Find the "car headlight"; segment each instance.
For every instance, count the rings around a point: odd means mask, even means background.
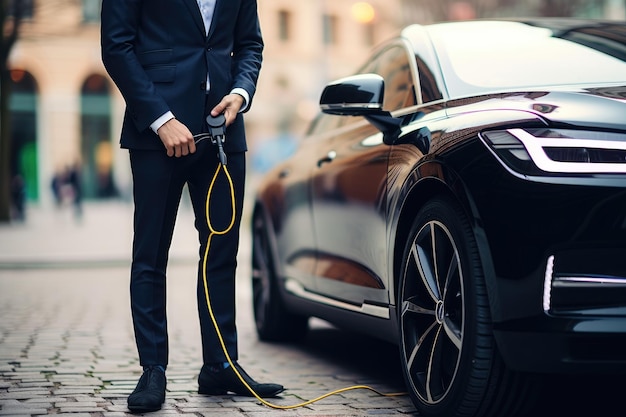
[[[626,174],[626,134],[618,133],[544,128],[540,129],[517,129],[511,129],[483,132],[480,137],[503,165],[517,173],[525,175],[541,175],[546,173],[591,174]]]

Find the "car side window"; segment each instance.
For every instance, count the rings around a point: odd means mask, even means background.
[[[375,73],[383,77],[385,81],[385,91],[383,109],[389,111],[394,111],[403,108],[417,105],[414,80],[412,74],[407,51],[401,44],[393,44],[372,57],[357,73]],[[308,134],[318,134],[322,132],[332,130],[353,123],[362,119],[361,117],[346,117],[323,114],[319,114],[310,127]]]
[[[428,66],[426,62],[416,55],[416,61],[419,73],[420,88],[422,97],[422,102],[425,103],[443,99],[443,96],[438,86],[435,76]]]
[[[419,76],[419,94],[421,94],[421,103],[427,103],[443,99],[442,90],[435,73],[438,63],[432,49],[432,43],[425,33],[416,28],[411,35],[414,52],[414,57]]]
[[[415,85],[406,49],[401,45],[392,45],[382,51],[361,69],[360,73],[376,73],[383,77],[385,84],[385,93],[383,105],[383,109],[389,111],[394,111],[402,108],[416,105]]]
[[[317,134],[335,129],[339,127],[343,119],[357,119],[355,118],[350,118],[341,116],[325,114],[320,112],[313,121],[308,129],[307,136]]]

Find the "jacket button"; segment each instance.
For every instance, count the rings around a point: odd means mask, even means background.
[[[204,91],[205,89],[206,91],[206,84],[207,86],[206,82],[201,82],[200,85],[200,89]]]

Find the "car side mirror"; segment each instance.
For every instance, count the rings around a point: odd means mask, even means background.
[[[348,77],[337,80],[330,83],[324,88],[320,100],[320,105],[321,109],[324,113],[344,116],[349,115],[364,115],[369,112],[382,110],[384,94],[384,79],[380,76],[376,74],[363,74]]]
[[[399,134],[403,119],[393,117],[389,112],[382,109],[384,96],[384,79],[378,74],[361,74],[344,78],[331,82],[324,88],[320,100],[320,107],[323,113],[344,116],[363,116],[384,134],[384,142],[391,145]]]

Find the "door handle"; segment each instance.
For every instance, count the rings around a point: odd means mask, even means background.
[[[335,159],[337,155],[336,151],[332,150],[334,151],[329,151],[327,155],[323,158],[319,159],[317,162],[317,166],[320,167],[325,163],[327,163],[331,162]]]

